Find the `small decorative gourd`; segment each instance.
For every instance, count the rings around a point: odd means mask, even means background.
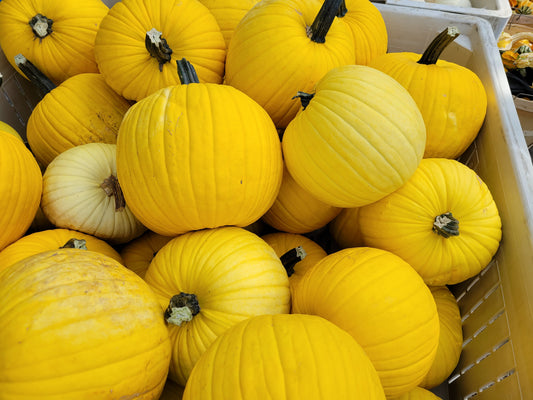
[[[144,234],[126,244],[119,253],[124,261],[124,265],[141,277],[144,278],[146,272],[151,262],[159,250],[174,237],[163,236],[151,231],[146,231]]]
[[[241,322],[228,330],[213,343],[200,359],[193,370],[184,392],[183,400],[264,400],[266,395],[272,399],[301,400],[330,400],[349,399],[384,400],[385,396],[374,367],[360,345],[347,333],[330,322],[317,316],[288,314],[286,315],[265,315],[253,317]]]

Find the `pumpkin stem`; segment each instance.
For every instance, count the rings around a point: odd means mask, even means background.
[[[86,244],[86,240],[85,239],[81,239],[71,238],[62,246],[59,248],[73,248],[78,249],[87,250]]]
[[[345,0],[342,0],[341,4],[338,11],[336,15],[339,18],[341,18],[345,16],[348,11],[345,2]]]
[[[199,83],[199,79],[194,68],[192,64],[184,58],[177,61],[177,66],[178,74],[181,84]]]
[[[192,321],[192,318],[200,312],[200,307],[196,295],[181,292],[177,295],[174,295],[170,300],[169,305],[165,311],[164,315],[165,319],[168,323],[180,326],[184,322]]]
[[[294,268],[296,264],[304,259],[307,255],[305,251],[301,245],[297,247],[292,249],[283,254],[280,258],[280,260],[285,268],[287,272],[288,277],[292,276],[295,272]]]
[[[159,69],[161,73],[162,71],[163,65],[171,60],[172,49],[168,45],[165,39],[161,37],[162,33],[158,31],[154,28],[150,29],[152,30],[147,31],[145,38],[145,46],[149,53],[152,57],[156,58],[159,64]]]
[[[39,42],[40,41],[47,36],[52,33],[52,25],[54,21],[39,13],[38,13],[28,22],[36,38],[39,38]]]
[[[100,186],[105,192],[108,197],[114,196],[115,200],[115,212],[123,211],[126,205],[124,196],[117,178],[113,175],[111,175],[105,179]]]
[[[21,54],[19,54],[14,57],[15,62],[17,66],[30,81],[36,86],[43,96],[49,92],[57,86],[34,65]]]
[[[448,45],[452,42],[458,37],[460,33],[457,27],[448,27],[439,34],[433,40],[428,46],[422,55],[418,63],[427,65],[436,64],[441,54]]]
[[[1,72],[0,73],[0,87],[2,85],[3,81],[3,76]]]
[[[305,92],[298,91],[297,94],[291,99],[299,98],[301,102],[303,108],[305,111],[305,109],[309,104],[311,100],[314,96],[314,94],[305,93]]]
[[[436,233],[444,237],[444,238],[448,238],[452,236],[459,236],[459,221],[453,217],[451,212],[447,212],[435,217],[435,218],[432,230]]]
[[[317,14],[311,26],[306,28],[307,35],[313,42],[320,43],[325,43],[325,39],[328,32],[334,19],[338,12],[340,8],[342,0],[325,0],[321,8]]]

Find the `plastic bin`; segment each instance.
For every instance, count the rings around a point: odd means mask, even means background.
[[[384,0],[386,4],[410,7],[454,13],[476,16],[486,19],[490,24],[492,28],[494,36],[497,38],[504,29],[512,14],[512,11],[508,0],[471,0],[472,7],[463,7],[445,4],[429,3],[423,1],[411,0]]]

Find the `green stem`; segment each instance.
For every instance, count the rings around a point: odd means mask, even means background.
[[[297,94],[291,99],[299,98],[301,102],[303,109],[305,110],[306,106],[307,107],[314,96],[314,94],[305,93],[305,92],[298,91]]]
[[[165,311],[164,317],[167,323],[179,326],[184,322],[191,321],[193,317],[200,312],[200,307],[197,298],[194,294],[188,294],[181,291],[178,295],[174,295],[170,300],[169,305]]]
[[[57,86],[23,55],[19,54],[14,57],[15,63],[25,76],[36,86],[43,96],[49,92]]]
[[[459,221],[453,217],[452,212],[447,212],[435,217],[432,229],[434,232],[445,238],[448,238],[452,236],[459,236]]]
[[[71,238],[62,246],[59,248],[73,248],[78,249],[87,250],[86,243],[85,239],[79,239]]]
[[[177,61],[178,74],[181,84],[199,83],[199,79],[194,68],[191,63],[184,58]]]
[[[165,39],[161,37],[163,33],[158,31],[154,28],[146,32],[145,41],[145,46],[151,56],[157,60],[159,64],[159,69],[161,73],[162,71],[163,65],[171,60],[172,49],[170,48]]]
[[[109,177],[105,179],[100,186],[104,191],[108,197],[114,196],[115,204],[115,211],[119,212],[124,210],[126,205],[125,199],[118,180],[114,175],[110,175]]]
[[[295,270],[294,269],[295,265],[306,257],[306,253],[302,246],[297,247],[292,249],[283,254],[280,259],[287,272],[287,274],[290,278],[294,274]]]
[[[434,38],[432,42],[428,46],[422,55],[418,63],[427,65],[436,64],[441,54],[447,46],[457,38],[460,34],[459,30],[455,27],[448,27]]]
[[[313,42],[320,43],[325,43],[325,39],[328,32],[335,17],[339,11],[341,4],[343,0],[325,0],[321,8],[315,18],[311,26],[307,30],[307,34]]]
[[[47,36],[52,33],[52,27],[54,21],[39,13],[38,13],[28,22],[36,38],[39,38],[40,41]]]

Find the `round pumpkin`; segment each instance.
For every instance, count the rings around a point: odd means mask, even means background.
[[[21,140],[9,132],[0,131],[0,211],[0,250],[22,237],[31,224],[36,214],[40,202],[42,190],[42,178],[41,171],[35,158]]]
[[[441,398],[436,395],[428,390],[425,389],[420,387],[415,387],[414,389],[407,393],[393,400],[441,400]]]
[[[359,247],[364,245],[363,239],[360,228],[359,221],[358,223],[359,208],[345,208],[332,220],[328,226],[329,232],[336,243],[341,249],[351,247]]]
[[[138,101],[164,87],[180,84],[176,61],[186,57],[194,66],[201,82],[222,83],[226,51],[224,39],[216,20],[207,7],[197,0],[123,0],[113,5],[102,21],[95,40],[95,55],[100,71],[110,86],[125,98]]]
[[[146,231],[143,235],[127,243],[122,249],[120,253],[121,256],[124,261],[124,265],[141,277],[144,278],[146,272],[152,260],[159,250],[174,237],[163,236],[151,231]]]
[[[119,127],[126,110],[130,107],[130,103],[113,91],[106,83],[102,75],[97,73],[82,73],[67,79],[44,96],[34,108],[28,120],[27,129],[27,137],[28,143],[33,153],[40,164],[45,167],[61,152],[78,145],[95,142],[115,144]]]
[[[43,176],[43,189],[41,205],[44,214],[56,227],[76,230],[108,241],[114,244],[126,243],[141,235],[146,229],[138,220],[125,202],[120,185],[117,179],[116,164],[116,144],[90,143],[71,148],[61,153],[48,165]]]
[[[92,251],[77,249],[61,249],[44,252],[27,258],[15,264],[4,273],[0,282],[0,317],[5,323],[0,330],[0,392],[4,400],[17,400],[35,398],[50,400],[61,398],[65,400],[94,399],[142,398],[147,400],[158,399],[166,379],[170,357],[170,342],[160,306],[155,296],[143,280],[113,259]]]
[[[399,257],[387,251],[366,247],[340,250],[325,257],[306,273],[295,288],[292,305],[294,313],[300,313],[318,315],[332,322],[352,335],[365,351],[376,369],[387,397],[391,399],[406,393],[418,385],[430,369],[437,350],[439,334],[439,321],[435,302],[429,289],[414,269]]]
[[[442,52],[450,42],[454,40],[459,34],[456,28],[450,27],[446,29],[431,42],[424,53],[402,52],[390,53],[374,58],[369,65],[390,75],[400,83],[408,90],[420,109],[427,129],[427,139],[424,157],[429,158],[449,158],[454,159],[461,155],[476,137],[484,121],[487,108],[487,96],[482,81],[473,71],[459,64],[447,61],[439,58]]]
[[[262,216],[262,220],[272,227],[280,231],[297,234],[301,234],[308,233],[323,227],[329,223],[341,210],[341,209],[322,202],[314,197],[307,191],[297,184],[288,171],[284,166],[283,176],[281,186],[275,201],[268,211]]]
[[[326,72],[335,67],[354,63],[355,59],[353,38],[348,26],[334,17],[340,6],[340,0],[266,0],[258,3],[248,11],[235,30],[227,53],[225,82],[249,95],[267,111],[278,128],[285,128],[299,110],[299,103],[292,98],[300,91],[311,91],[316,83]]]
[[[244,229],[235,227],[224,227],[186,233],[173,239],[160,249],[152,261],[145,275],[145,280],[156,294],[165,312],[165,318],[168,323],[172,346],[172,354],[169,377],[181,385],[185,385],[192,369],[199,358],[218,336],[238,322],[248,317],[263,314],[288,313],[290,308],[289,282],[286,271],[273,249],[263,240],[256,235]]]
[[[253,317],[239,323],[220,336],[198,361],[185,388],[183,400],[220,400],[224,399],[243,400],[264,400],[267,393],[271,399],[302,400],[353,400],[357,399],[374,400],[384,400],[385,396],[374,367],[359,344],[346,332],[324,319],[316,316],[288,314],[286,315],[265,315]]]
[[[411,265],[422,277],[427,284],[435,286],[459,283],[475,275],[488,265],[498,249],[502,234],[500,218],[497,207],[489,189],[480,177],[469,167],[457,161],[442,158],[440,159],[423,159],[412,178],[402,187],[388,196],[374,203],[361,208],[359,215],[360,228],[366,245],[387,250],[398,255]]]
[[[9,133],[13,135],[22,141],[23,141],[22,137],[20,135],[12,126],[5,122],[1,121],[0,122],[0,131],[3,131]],[[0,83],[1,85],[1,81]]]
[[[7,59],[15,69],[24,76],[15,61],[15,56],[19,54],[23,55],[57,85],[71,76],[86,72],[99,72],[94,56],[94,42],[101,21],[108,12],[108,7],[100,0],[85,0],[81,2],[74,0],[2,0],[0,4],[0,45]]]
[[[373,68],[360,65],[349,65],[330,70],[317,84],[314,94],[300,94],[305,108],[288,124],[282,139],[284,158],[288,170],[296,182],[318,199],[333,206],[348,208],[359,207],[379,200],[402,186],[414,173],[423,155],[426,136],[424,122],[416,104],[405,88],[388,75]]]
[[[129,206],[139,220],[151,230],[165,236],[175,236],[188,231],[230,225],[247,226],[258,220],[272,205],[277,195],[281,184],[283,168],[280,140],[274,125],[266,112],[257,103],[235,88],[225,85],[192,82],[194,74],[183,66],[184,75],[190,83],[164,88],[133,105],[126,114],[120,127],[117,143],[117,164],[118,178]]]
[[[0,271],[30,256],[55,249],[81,246],[85,249],[103,254],[112,258],[122,264],[123,262],[119,253],[112,247],[104,241],[87,234],[67,229],[62,229],[58,228],[37,232],[24,236],[13,243],[0,252]]]
[[[455,297],[446,286],[431,286],[430,289],[436,303],[440,324],[439,344],[433,365],[419,386],[427,389],[431,389],[443,383],[451,374],[457,366],[461,354],[463,341],[461,313]]]

